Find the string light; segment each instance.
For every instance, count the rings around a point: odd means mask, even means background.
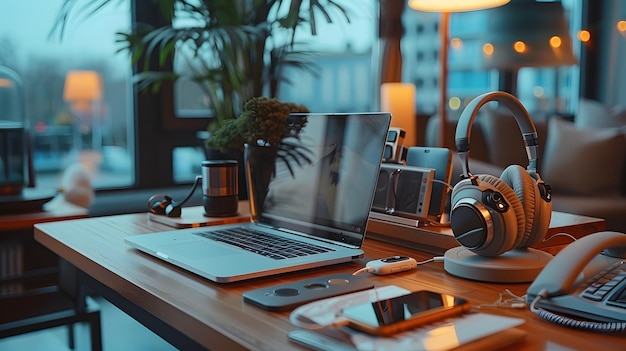
[[[589,31],[587,30],[582,30],[578,32],[578,38],[583,42],[589,42],[591,35]]]
[[[590,31],[586,30],[583,29],[578,32],[578,38],[581,42],[585,43],[589,42],[591,38],[591,34]],[[626,32],[626,20],[621,20],[616,23],[616,28],[619,32],[624,33]],[[551,40],[551,46],[552,44],[552,38]]]
[[[453,49],[459,49],[462,47],[463,43],[461,39],[459,38],[452,38],[450,44]]]
[[[485,43],[482,48],[483,52],[485,55],[489,56],[493,55],[495,49],[494,48],[493,44],[489,43]]]
[[[453,110],[457,110],[459,109],[461,105],[461,101],[460,98],[456,97],[451,97],[449,100],[448,104],[451,109]]]
[[[513,46],[514,50],[519,53],[523,53],[526,52],[526,44],[522,41],[516,41]]]
[[[562,42],[561,38],[558,36],[552,36],[549,41],[550,45],[554,48],[558,48],[561,46]]]

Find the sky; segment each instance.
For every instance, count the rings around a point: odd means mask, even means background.
[[[21,65],[28,64],[29,58],[35,55],[55,57],[67,56],[67,53],[76,53],[77,57],[85,57],[85,53],[89,52],[89,56],[100,58],[105,57],[113,58],[114,64],[128,66],[127,56],[123,54],[115,54],[117,48],[115,42],[115,31],[124,29],[129,27],[130,19],[123,10],[115,6],[111,6],[88,23],[73,20],[61,41],[57,38],[49,39],[48,35],[53,26],[56,15],[62,0],[30,0],[22,1],[0,0],[0,40],[9,38],[12,45],[11,50]],[[117,30],[103,30],[103,28],[114,28]],[[72,65],[71,61],[63,64]]]

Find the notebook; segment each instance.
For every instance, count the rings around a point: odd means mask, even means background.
[[[361,246],[364,239],[391,117],[389,113],[352,113],[348,114],[290,114],[289,121],[306,119],[306,124],[297,135],[282,140],[274,164],[274,169],[266,191],[262,191],[263,196],[250,198],[252,218],[251,222],[174,230],[126,237],[125,242],[135,248],[215,282],[226,283],[351,261],[363,256]],[[249,194],[259,193],[258,189],[252,189],[251,185],[259,183],[254,179],[248,179]],[[278,242],[291,240],[295,247]],[[271,240],[269,244],[264,244],[264,240]],[[252,178],[257,173],[249,172]],[[242,243],[242,238],[251,242]]]

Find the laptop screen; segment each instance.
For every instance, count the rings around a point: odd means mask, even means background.
[[[297,133],[283,139],[276,153],[275,161],[265,162],[275,167],[265,171],[266,182],[261,181],[263,171],[258,164],[248,163],[250,189],[255,195],[250,198],[254,213],[258,222],[272,226],[304,233],[352,245],[360,246],[364,237],[375,190],[386,137],[391,117],[389,113],[356,113],[352,114],[290,114],[290,123],[305,121],[304,127]]]

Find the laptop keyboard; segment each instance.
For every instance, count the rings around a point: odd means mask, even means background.
[[[333,251],[333,249],[286,238],[249,228],[233,228],[221,230],[197,232],[193,234],[213,240],[225,243],[277,260],[311,255],[316,254]]]

